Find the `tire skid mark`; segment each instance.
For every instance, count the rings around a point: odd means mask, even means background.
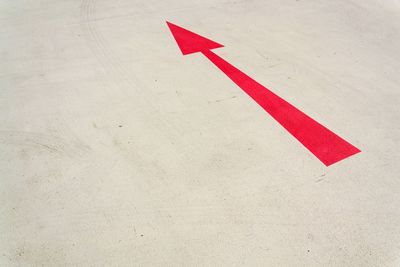
[[[86,152],[86,150],[82,151],[82,146],[80,143],[72,142],[68,140],[57,135],[53,135],[35,132],[19,131],[14,131],[0,130],[0,144],[4,144],[13,145],[17,147],[30,147],[35,151],[39,150],[43,150],[50,153],[54,153],[58,154],[62,156],[67,156],[71,158],[83,156]]]
[[[82,21],[81,25],[84,32],[87,43],[98,61],[102,66],[104,70],[110,73],[109,77],[112,77],[115,86],[124,98],[135,99],[135,102],[139,102],[141,106],[144,106],[150,111],[142,110],[146,117],[148,117],[156,124],[162,126],[164,135],[169,139],[175,139],[179,134],[173,126],[160,118],[162,117],[158,108],[154,104],[152,100],[154,97],[145,85],[138,80],[130,70],[127,70],[115,54],[113,53],[104,37],[98,32],[95,26],[95,6],[96,0],[82,0],[81,11]]]

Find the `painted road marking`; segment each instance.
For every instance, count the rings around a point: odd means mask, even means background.
[[[222,45],[190,31],[171,23],[167,22],[169,28],[184,56],[185,55],[200,52],[204,55],[255,101],[279,123],[323,163],[328,166],[360,152],[360,150],[331,131],[262,85],[211,51],[213,49],[223,47]]]

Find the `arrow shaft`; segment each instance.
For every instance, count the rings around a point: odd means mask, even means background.
[[[279,123],[323,163],[328,166],[359,152],[361,151],[322,125],[265,87],[257,82],[247,75],[214,53],[210,50],[202,51],[205,56],[223,72],[246,93],[255,101]]]

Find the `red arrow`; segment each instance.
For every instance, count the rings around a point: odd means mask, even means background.
[[[301,111],[263,86],[210,50],[224,46],[167,21],[168,26],[174,37],[183,55],[200,52],[204,55],[255,101],[301,143],[321,161],[327,166],[331,165],[350,156],[360,152],[360,150],[349,143]]]

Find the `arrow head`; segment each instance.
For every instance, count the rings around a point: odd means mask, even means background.
[[[181,51],[183,55],[199,52],[207,51],[213,49],[222,47],[224,46],[213,41],[181,27],[171,23],[167,21],[167,24]]]

